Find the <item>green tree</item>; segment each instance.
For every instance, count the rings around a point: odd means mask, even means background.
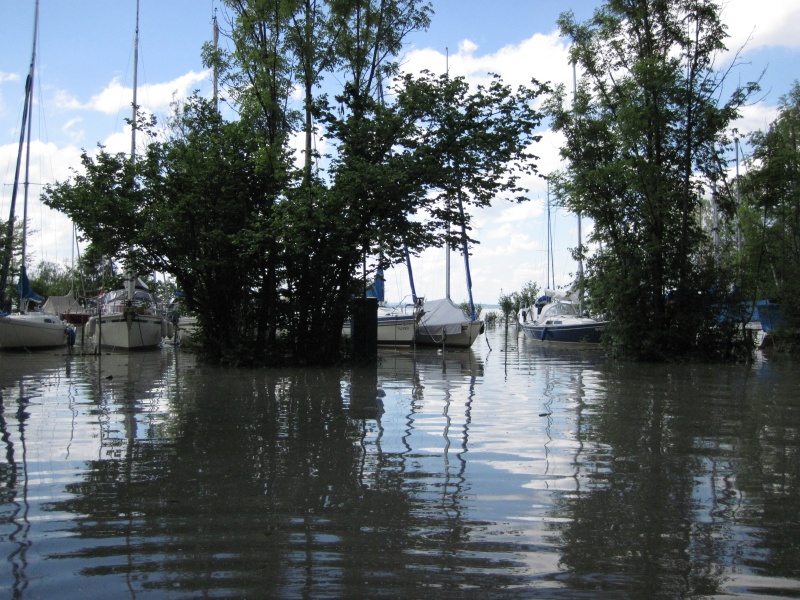
[[[13,222],[9,226],[9,221],[0,222],[3,231],[12,231],[12,238],[10,244],[8,236],[3,236],[0,248],[0,261],[3,265],[8,264],[8,274],[3,273],[4,281],[0,281],[2,288],[0,295],[0,312],[10,312],[12,303],[18,302],[18,293],[15,286],[9,283],[19,275],[22,247],[22,230],[20,226],[21,218],[15,217]]]
[[[665,359],[693,354],[706,356],[726,354],[732,335],[720,337],[719,316],[731,286],[731,270],[713,260],[707,233],[700,227],[699,210],[710,181],[723,179],[722,153],[731,145],[724,132],[757,84],[736,89],[728,100],[720,104],[718,94],[726,75],[715,70],[714,62],[724,48],[725,28],[719,19],[719,6],[711,0],[607,1],[586,24],[578,24],[571,13],[563,13],[559,20],[560,31],[572,41],[571,58],[583,71],[571,108],[562,87],[549,104],[556,129],[567,137],[562,152],[570,166],[554,180],[558,197],[571,210],[594,219],[593,241],[602,244],[603,252],[588,259],[586,285],[596,309],[611,319],[605,337],[616,355],[647,359]],[[718,196],[723,212],[730,215],[734,207],[729,197]]]
[[[514,307],[514,301],[513,294],[506,294],[501,291],[501,293],[498,299],[498,303],[502,312],[504,321],[508,322],[511,314],[515,312]]]
[[[72,288],[72,281],[73,275],[70,269],[62,265],[47,261],[41,261],[29,276],[32,289],[39,295],[43,297],[66,295]]]
[[[795,82],[789,92],[781,98],[778,118],[764,131],[753,132],[749,139],[752,149],[746,175],[741,178],[741,186],[743,205],[739,212],[742,230],[743,246],[741,261],[743,290],[747,300],[771,298],[780,300],[786,334],[796,336],[800,328],[800,285],[797,275],[800,262],[800,151],[797,146],[800,133],[800,83]]]
[[[111,155],[101,150],[95,159],[84,153],[82,159],[84,172],[72,181],[49,187],[43,197],[48,205],[67,213],[92,243],[93,256],[122,256],[126,266],[142,273],[156,271],[172,273],[184,294],[186,307],[199,315],[203,350],[213,362],[263,361],[267,346],[264,342],[267,325],[262,303],[266,268],[261,218],[270,207],[270,172],[260,169],[261,140],[256,134],[258,130],[245,118],[226,124],[210,102],[194,97],[177,111],[170,125],[171,137],[165,142],[152,142],[134,164],[123,154]],[[113,278],[104,275],[98,287],[108,287]]]
[[[136,163],[101,151],[94,159],[84,154],[84,174],[46,190],[47,204],[65,211],[103,254],[120,256],[143,272],[154,270],[172,273],[185,296],[187,308],[199,316],[205,352],[216,362],[272,362],[287,357],[310,364],[329,363],[339,358],[342,326],[352,297],[363,294],[365,258],[382,256],[381,264],[400,261],[406,244],[414,251],[456,240],[448,224],[459,223],[468,232],[468,215],[461,206],[487,206],[496,195],[523,196],[517,184],[520,173],[536,171],[528,150],[542,115],[531,107],[543,88],[537,84],[514,92],[495,79],[490,86],[471,89],[463,79],[425,75],[398,79],[392,103],[382,101],[380,80],[400,70],[393,60],[407,32],[427,25],[427,6],[415,0],[344,0],[328,3],[254,0],[230,3],[235,50],[227,55],[207,49],[207,59],[220,67],[240,112],[235,122],[224,122],[213,103],[196,98],[177,108],[168,140],[152,142]],[[309,171],[309,146],[304,161],[293,162],[289,146],[290,135],[310,127],[309,113],[334,151]],[[304,98],[305,120],[289,107],[290,77],[306,59],[304,89],[315,88],[325,72],[343,82],[334,100],[323,94]],[[320,43],[330,54],[319,54]]]

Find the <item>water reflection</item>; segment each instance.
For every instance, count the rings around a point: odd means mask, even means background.
[[[2,548],[10,573],[3,588],[8,590],[13,598],[23,598],[29,586],[29,552],[33,543],[29,486],[27,431],[31,419],[30,405],[46,393],[47,388],[60,385],[63,370],[69,378],[69,359],[57,354],[43,353],[34,360],[30,360],[27,365],[15,360],[4,361],[0,376],[0,436],[5,460],[0,465],[0,540],[3,540]]]
[[[352,369],[235,371],[201,366],[178,349],[129,355],[4,357],[0,370],[0,430],[5,460],[0,466],[0,554],[0,587],[12,597],[84,597],[86,588],[101,596],[366,597],[565,597],[661,597],[800,593],[800,494],[798,488],[798,378],[790,365],[767,360],[752,367],[611,364],[595,350],[557,350],[498,330],[488,330],[492,345],[467,351],[383,350],[376,364]]]

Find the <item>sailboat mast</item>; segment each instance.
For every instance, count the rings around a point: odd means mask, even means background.
[[[25,102],[23,111],[14,181],[10,206],[5,249],[2,268],[0,272],[0,313],[4,310],[6,302],[6,290],[13,251],[14,225],[16,202],[19,178],[22,160],[22,154],[26,133],[30,130],[27,126],[30,118],[29,112],[31,105],[38,31],[39,0],[35,1],[33,41],[31,59],[25,89]],[[26,224],[23,221],[23,238]]]
[[[551,269],[551,261],[553,260],[552,243],[552,235],[551,218],[550,201],[549,178],[547,181],[547,195],[546,199],[547,209],[547,231],[546,254],[546,282],[545,289],[554,289],[554,264]]]
[[[21,256],[21,272],[25,269],[27,250],[27,234],[29,178],[30,172],[29,166],[30,164],[30,150],[32,126],[32,111],[34,83],[32,75],[31,79],[30,90],[28,97],[28,109],[27,130],[25,171],[23,189],[23,219],[22,224],[23,230]],[[21,313],[23,307],[20,305]]]
[[[447,299],[451,299],[450,281],[450,274],[451,270],[450,265],[450,242],[446,240],[445,247],[446,254],[445,259],[446,274],[445,277],[445,286],[446,284],[445,296]],[[449,77],[449,47],[446,47],[446,77]],[[449,220],[447,222],[447,233],[449,238],[451,224]],[[448,193],[447,199],[448,207],[448,214],[449,212],[451,199]]]
[[[578,265],[578,276],[579,312],[582,313],[583,291],[583,275],[582,248],[581,215],[579,211],[576,212],[577,222],[578,252],[579,252]],[[573,112],[575,112],[575,108],[577,96],[577,86],[576,63],[573,61]]]
[[[139,28],[139,0],[136,0],[136,16],[135,20],[134,53],[133,80],[131,138],[131,150],[130,155],[131,165],[135,165],[136,159],[135,144],[136,146],[137,112],[138,62]],[[136,276],[132,273],[128,264],[126,264],[126,269],[128,277],[127,290],[127,296],[129,301],[133,301],[135,294],[135,286]]]
[[[134,55],[133,78],[132,122],[131,143],[131,161],[135,163],[135,142],[137,122],[137,95],[138,55],[139,31],[139,0],[136,0],[136,7],[135,33],[134,42]]]
[[[476,313],[473,299],[472,288],[472,284],[469,263],[469,257],[463,203],[460,192],[459,194],[459,209],[461,220],[462,246],[463,251],[468,295],[470,311],[470,317],[472,321],[476,320]]]

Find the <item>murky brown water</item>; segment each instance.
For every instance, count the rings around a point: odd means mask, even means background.
[[[373,369],[232,371],[198,366],[191,355],[174,349],[128,355],[68,356],[62,354],[0,355],[0,595],[11,598],[179,598],[200,597],[297,598],[626,598],[717,596],[800,596],[800,374],[795,363],[763,358],[751,366],[608,364],[598,352],[555,349],[533,343],[497,328],[468,351],[381,351],[382,362]]]

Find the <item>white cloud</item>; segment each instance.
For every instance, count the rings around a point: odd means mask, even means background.
[[[43,260],[54,262],[60,262],[71,255],[72,225],[66,216],[45,206],[39,199],[45,185],[61,181],[65,181],[73,175],[70,165],[75,166],[80,164],[80,149],[74,146],[59,147],[52,143],[44,143],[38,140],[33,140],[30,145],[28,210],[29,228],[33,231],[29,236],[28,242],[29,254],[35,264]],[[7,215],[13,188],[14,166],[5,174],[2,184],[2,214]],[[16,164],[17,144],[8,144],[0,147],[0,161],[4,164]],[[21,218],[23,211],[23,188],[19,187],[15,214]]]
[[[168,109],[175,97],[188,97],[198,85],[209,77],[209,70],[198,73],[191,71],[171,81],[163,83],[142,85],[138,86],[137,99],[138,104],[154,112]],[[132,87],[123,86],[118,78],[114,78],[101,92],[91,97],[89,101],[82,106],[83,108],[111,115],[116,114],[131,105],[133,94]]]
[[[501,215],[494,222],[504,224],[518,224],[528,219],[536,218],[542,215],[544,211],[541,203],[533,201],[530,201],[512,205],[503,208]]]
[[[461,41],[457,52],[448,56],[440,51],[427,48],[415,49],[408,53],[402,63],[403,71],[411,73],[417,73],[425,69],[435,73],[444,73],[448,65],[450,76],[462,76],[472,83],[482,83],[489,80],[487,73],[493,73],[499,75],[505,83],[514,88],[520,85],[529,85],[533,77],[542,82],[562,83],[567,84],[572,81],[572,72],[568,63],[566,41],[555,32],[548,34],[537,34],[519,43],[506,46],[495,53],[479,55],[479,46],[467,39]]]
[[[83,121],[83,117],[75,117],[65,122],[61,127],[61,131],[67,135],[75,144],[80,144],[85,138],[85,131],[79,127]]]
[[[800,4],[783,0],[760,0],[756,5],[750,0],[730,0],[723,3],[721,10],[721,19],[728,27],[729,38],[725,41],[730,51],[736,51],[743,47],[745,52],[768,47],[784,47],[796,49],[800,48]]]
[[[746,135],[758,130],[765,131],[773,121],[777,120],[778,114],[778,107],[769,105],[761,101],[760,103],[743,107],[741,111],[742,117],[732,124],[732,128],[738,130],[739,134]]]

